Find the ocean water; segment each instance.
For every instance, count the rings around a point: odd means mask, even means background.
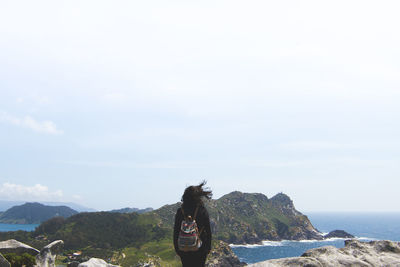
[[[312,224],[321,232],[326,233],[338,229],[343,230],[357,237],[360,241],[385,240],[400,241],[400,213],[306,213]],[[287,257],[295,257],[299,256],[309,249],[330,245],[340,248],[344,246],[344,239],[336,238],[322,241],[266,241],[261,245],[237,246],[231,246],[236,255],[243,261],[247,263],[253,263],[273,259]]]
[[[15,231],[21,230],[28,231],[34,231],[38,224],[6,224],[0,223],[0,232]]]

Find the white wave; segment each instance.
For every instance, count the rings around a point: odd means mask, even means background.
[[[284,244],[285,240],[281,241],[262,241],[263,246],[284,246]]]
[[[229,244],[230,247],[233,248],[243,247],[248,248],[260,247],[264,245],[258,244]]]
[[[354,238],[361,241],[365,240],[363,241],[372,241],[381,240],[379,239],[368,237],[356,237]]]
[[[250,248],[268,246],[276,246],[274,247],[282,246],[286,246],[291,243],[312,243],[342,241],[351,239],[353,238],[343,238],[333,237],[335,238],[331,238],[320,240],[313,239],[309,240],[290,240],[274,241],[270,241],[268,240],[262,241],[262,244],[230,244],[229,246],[233,248],[240,247]],[[356,239],[362,241],[369,241],[378,240],[378,239],[367,237],[354,237],[353,239]]]
[[[262,244],[229,244],[230,247],[234,248],[239,247],[252,248],[256,247],[271,246],[284,246],[284,241],[271,241],[265,240],[267,241],[262,241]]]

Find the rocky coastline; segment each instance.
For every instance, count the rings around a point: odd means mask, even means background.
[[[247,265],[250,267],[287,267],[291,266],[324,267],[332,267],[341,266],[345,267],[356,266],[363,267],[386,266],[400,266],[400,242],[386,241],[379,241],[361,242],[355,239],[345,240],[345,247],[339,249],[332,246],[327,246],[308,250],[304,254],[299,257],[286,258],[269,260],[253,264]]]

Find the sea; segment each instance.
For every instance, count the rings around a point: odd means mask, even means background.
[[[327,233],[333,230],[344,230],[353,235],[361,241],[384,240],[400,241],[400,213],[331,213],[315,212],[306,214],[316,229],[323,233]],[[231,245],[232,249],[242,262],[250,263],[254,263],[271,259],[300,256],[309,249],[325,246],[334,246],[339,248],[344,247],[344,241],[347,239],[333,238],[322,241],[313,240],[291,241],[286,240],[280,241],[264,241],[262,245]]]
[[[26,231],[34,231],[38,224],[6,224],[0,223],[0,232],[15,231],[21,230]]]

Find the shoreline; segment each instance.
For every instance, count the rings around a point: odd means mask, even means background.
[[[314,243],[331,242],[343,240],[343,241],[348,240],[354,239],[360,241],[378,241],[382,239],[380,239],[368,237],[361,237],[347,238],[336,237],[332,238],[329,238],[321,240],[316,239],[294,240],[284,240],[276,241],[266,240],[262,241],[262,244],[230,244],[228,245],[232,248],[246,248],[267,247],[275,247],[284,246],[285,244],[294,243]],[[389,241],[397,242],[398,241],[388,240]]]

